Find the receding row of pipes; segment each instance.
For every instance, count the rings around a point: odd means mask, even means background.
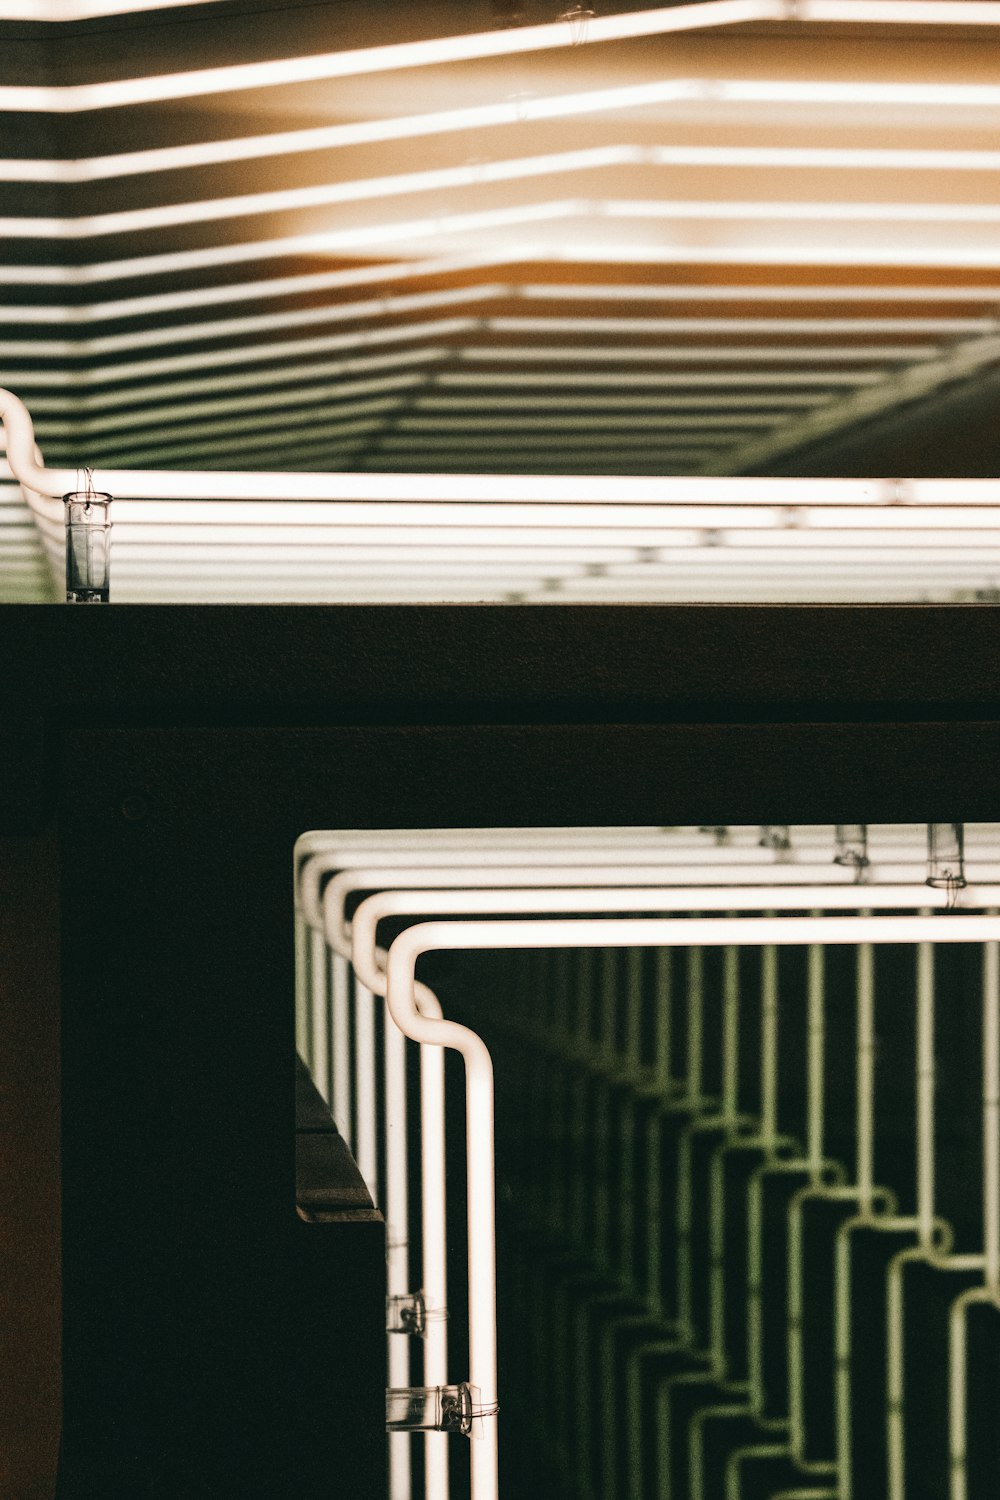
[[[860,1082],[865,1065],[863,953],[870,942],[914,943],[993,941],[1000,933],[996,919],[952,914],[939,929],[930,917],[831,917],[825,911],[947,909],[965,884],[962,825],[927,825],[927,883],[946,899],[883,878],[913,879],[913,839],[894,835],[881,864],[869,863],[866,825],[838,826],[835,862],[849,880],[877,878],[863,887],[824,882],[814,861],[823,836],[809,829],[796,836],[801,865],[787,862],[792,838],[774,842],[772,826],[755,841],[773,856],[763,864],[743,831],[725,831],[726,846],[706,850],[690,832],[661,830],[504,830],[485,833],[315,834],[301,839],[296,854],[297,1041],[389,1224],[391,1500],[407,1500],[413,1488],[410,1430],[426,1427],[423,1464],[427,1500],[444,1500],[448,1493],[448,1431],[479,1427],[485,1438],[471,1445],[473,1500],[492,1500],[497,1488],[493,1191],[492,1067],[476,1033],[443,1018],[437,998],[414,977],[419,954],[442,949],[684,948],[693,958],[705,947],[725,946],[729,976],[738,944],[763,945],[761,1136],[776,1141],[776,952],[786,944],[809,946],[809,1123],[806,1168],[822,1173],[823,942],[858,944],[859,1070],[857,1192],[872,1212],[871,1105]],[[448,1385],[443,1046],[462,1053],[467,1071],[470,1378]],[[410,1156],[404,1033],[420,1044],[420,1293],[410,1285]],[[739,996],[727,979],[723,1122],[738,1119],[735,1061],[738,1052]],[[375,942],[380,920],[452,915],[467,919],[410,926],[384,953]],[[409,1334],[422,1337],[424,1386],[410,1387]],[[933,1093],[926,1055],[919,1093],[924,1146]],[[1000,885],[965,890],[973,906],[1000,906]],[[732,912],[815,911],[813,918],[734,918]],[[375,995],[386,997],[381,1070],[375,1022]],[[928,1221],[927,1172],[925,1149],[919,1215],[923,1233]],[[925,1045],[927,1040],[926,983],[916,1002]],[[982,874],[998,880],[1000,867],[987,858]],[[668,912],[718,914],[672,921]],[[349,903],[372,891],[364,898],[348,920]],[[694,1047],[701,1030],[694,1024],[688,1042]],[[380,1160],[378,1115],[386,1147]]]

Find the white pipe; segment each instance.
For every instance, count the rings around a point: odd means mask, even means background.
[[[916,1070],[917,1108],[917,1213],[921,1248],[926,1254],[933,1250],[935,1195],[935,1125],[934,1106],[935,1072],[934,1032],[935,1024],[934,959],[932,940],[920,940],[917,952],[917,1049]]]
[[[730,1128],[736,1125],[738,1112],[740,1018],[739,963],[739,950],[733,946],[725,949],[723,975],[722,1072],[721,1114]]]
[[[505,871],[496,871],[498,889],[464,888],[464,872],[387,870],[347,872],[331,881],[324,892],[325,924],[330,942],[351,956],[370,987],[377,977],[378,954],[374,934],[377,923],[391,916],[506,913],[514,911],[550,913],[636,911],[748,910],[814,907],[818,899],[845,910],[927,908],[929,892],[906,887],[786,888],[746,889],[719,887],[602,886],[595,888],[562,883],[541,889],[519,887],[520,873],[507,881]],[[1000,887],[971,887],[966,893],[974,907],[989,906],[1000,894]],[[344,915],[344,901],[358,889],[378,891],[360,903],[349,925]],[[573,880],[572,870],[544,870],[564,882]],[[948,904],[945,892],[938,901],[942,910]],[[636,872],[643,881],[653,870]],[[603,878],[607,872],[597,870],[593,876]],[[389,889],[379,887],[392,881]]]
[[[852,1500],[851,1472],[852,1422],[850,1354],[851,1350],[851,1262],[848,1250],[848,1231],[872,1220],[875,1208],[874,1170],[875,1038],[874,950],[870,943],[858,944],[856,968],[856,1166],[858,1213],[839,1229],[835,1251],[835,1386],[839,1500]]]
[[[0,97],[4,109],[40,110],[67,114],[238,91],[384,73],[567,48],[576,41],[597,44],[742,23],[788,19],[784,0],[709,0],[691,13],[668,6],[591,18],[577,34],[564,18],[537,25],[451,35],[341,50],[328,53],[199,69],[145,78],[74,84],[8,86]]]
[[[704,1009],[704,955],[700,947],[692,943],[687,946],[687,993],[688,1007],[687,1032],[686,1094],[688,1107],[697,1111],[703,1100],[703,1031]]]
[[[309,1056],[310,978],[308,970],[311,935],[300,911],[296,908],[294,919],[295,965],[295,1040],[297,1053],[308,1063]]]
[[[331,1108],[334,1119],[349,1148],[353,1149],[354,1141],[352,1103],[350,1001],[350,978],[347,963],[342,954],[333,951],[330,958],[331,975],[332,1043],[332,1095]]]
[[[448,891],[423,894],[412,891],[400,906],[409,906],[410,910],[426,912],[430,904],[443,898],[445,906],[455,910],[473,904],[478,908],[502,909],[516,903],[518,909],[552,909],[552,892],[525,891],[516,896],[495,892],[476,892],[470,903],[469,893]],[[621,891],[609,890],[599,896],[595,892],[567,889],[563,894],[567,899],[567,906],[572,909],[582,903],[589,907],[607,909],[607,905],[622,896]],[[678,897],[690,906],[691,892],[650,893],[645,892],[636,899],[634,893],[629,893],[628,903],[648,902],[654,908],[665,898],[675,903]],[[880,892],[876,899],[889,905],[913,904],[913,893],[904,889],[896,893]],[[779,893],[786,902],[803,904],[802,892]],[[859,896],[855,888],[853,896],[847,891],[837,893],[838,899],[855,905]],[[733,892],[722,895],[731,907],[733,903]],[[829,893],[824,889],[818,893],[818,899],[825,900]],[[390,871],[394,877],[402,873],[405,880],[410,872]],[[750,891],[749,904],[761,898]],[[441,871],[434,871],[431,878],[442,879]],[[921,891],[919,900],[926,902],[927,896]],[[870,893],[866,892],[862,899],[868,899]]]
[[[409,1242],[407,1121],[406,1112],[405,1039],[396,1027],[386,1027],[384,1053],[386,1108],[386,1152],[385,1193],[387,1294],[391,1297],[407,1296],[411,1290],[409,1283]],[[376,1184],[368,1174],[374,1174],[374,1141],[368,1141],[370,1110],[367,1094],[374,1086],[374,1056],[372,1052],[370,1080],[364,1089],[361,1081],[362,1047],[358,1045],[359,1167],[376,1202]],[[402,1433],[389,1436],[389,1480],[390,1500],[409,1500],[411,1489],[411,1448],[409,1435]],[[394,1389],[410,1387],[410,1339],[404,1334],[388,1335],[388,1385]],[[359,1012],[363,1010],[374,1028],[374,997],[359,988]],[[363,1050],[367,1060],[367,1044]],[[361,1157],[367,1158],[363,1167]]]
[[[866,1217],[872,1213],[874,1178],[874,1074],[875,1052],[874,1011],[874,952],[870,942],[858,945],[856,979],[857,1036],[856,1043],[856,1111],[857,1151],[856,1170],[860,1213]]]
[[[895,1253],[886,1272],[887,1316],[886,1364],[888,1489],[890,1500],[905,1500],[906,1480],[904,1330],[904,1277],[907,1264],[935,1256],[935,1065],[934,1042],[935,1020],[934,963],[933,943],[924,939],[918,943],[916,975],[916,1225],[918,1246]]]
[[[672,1043],[672,1017],[671,1013],[673,980],[672,969],[672,955],[670,949],[659,949],[656,956],[655,997],[656,1028],[656,1046],[654,1072],[654,1081],[657,1094],[664,1101],[673,1089],[672,1064],[673,1060]],[[650,1235],[651,1244],[657,1236]],[[659,1183],[658,1173],[653,1173]]]
[[[311,1004],[310,1009],[310,1043],[308,1061],[314,1082],[325,1103],[329,1101],[329,1027],[327,976],[327,949],[321,933],[314,929],[310,933],[311,962],[310,967]]]
[[[416,1041],[455,1048],[465,1059],[468,1145],[470,1333],[470,1383],[480,1388],[484,1405],[492,1409],[496,1395],[495,1264],[492,1063],[481,1039],[465,1027],[421,1016],[414,997],[415,969],[418,956],[431,951],[499,948],[772,945],[945,942],[980,942],[1000,939],[1000,918],[959,915],[941,921],[932,917],[863,917],[690,919],[686,920],[627,918],[606,921],[526,920],[420,923],[401,934],[388,950],[387,997],[391,1015],[402,1030]],[[495,1500],[497,1493],[496,1432],[493,1422],[486,1422],[484,1441],[472,1448],[473,1500]]]
[[[709,897],[719,905],[753,907],[763,898],[758,892],[652,889],[580,889],[569,887],[559,890],[510,889],[506,890],[423,889],[382,891],[365,899],[355,911],[350,933],[355,969],[378,994],[385,989],[381,952],[377,945],[377,923],[390,917],[511,912],[610,911],[618,902],[632,910],[690,909]],[[822,1004],[822,948],[810,946],[810,1164],[815,1173],[822,1164],[822,1018],[815,1013]],[[762,1065],[765,1073],[763,1093],[764,1138],[776,1139],[776,950],[764,958]],[[872,1067],[871,945],[859,946],[858,1067]],[[871,1198],[871,1088],[859,1074],[858,1102],[859,1194],[863,1207]],[[836,893],[840,904],[855,906],[875,900],[891,908],[926,904],[926,892],[909,888],[885,888],[876,892],[852,887]],[[724,1096],[735,1110],[733,1010],[736,1003],[738,949],[726,949],[728,1060]],[[345,928],[344,903],[353,888],[350,871],[339,882],[331,881],[324,893],[325,920],[329,937]],[[689,1036],[688,1088],[700,1093],[700,1031],[695,1024]],[[824,900],[826,892],[778,891],[765,893],[768,899],[799,907],[813,894]],[[371,889],[373,872],[362,872],[360,889]],[[423,1127],[428,1134],[437,1128],[432,1114]],[[867,1191],[862,1187],[865,1177],[861,1158],[868,1158]],[[389,877],[410,872],[387,871]],[[442,871],[432,871],[432,878],[441,878]],[[869,1125],[862,1123],[867,1108]]]
[[[388,1026],[385,1031],[384,1060],[386,1101],[393,1101],[394,1107],[385,1110],[386,1152],[385,1181],[385,1214],[387,1227],[389,1296],[403,1296],[410,1294],[408,1243],[409,1237],[408,1186],[409,1182],[406,1095],[406,1061],[405,1038],[398,1028]]]
[[[983,1194],[985,1285],[995,1298],[1000,1302],[1000,947],[991,941],[984,946],[983,999]]]
[[[424,1384],[447,1385],[447,1244],[444,1069],[441,1049],[422,1047],[420,1057],[421,1178],[423,1290],[429,1315],[424,1346]],[[387,1211],[393,1294],[408,1294],[408,1181],[406,1076],[402,1034],[393,1023],[386,1007],[385,1037],[386,1061]],[[360,938],[352,947],[337,916],[336,893],[329,888],[324,894],[325,936],[335,952],[334,961],[345,965],[350,954],[358,980],[374,996],[386,997],[385,953],[376,946],[373,926],[370,944],[364,944],[365,924],[361,923]],[[425,1433],[425,1489],[428,1500],[447,1500],[449,1456],[446,1434]],[[394,1485],[403,1486],[402,1464],[409,1484],[411,1448],[401,1437],[389,1447]],[[422,1014],[440,1019],[441,1007],[432,991],[418,982],[415,1000]],[[390,1336],[389,1351],[392,1359],[400,1338]],[[408,1385],[408,1377],[395,1383]]]
[[[392,1018],[404,1033],[420,1044],[452,1047],[462,1055],[466,1067],[467,1157],[469,1291],[470,1321],[469,1384],[478,1389],[483,1406],[491,1411],[496,1403],[496,1326],[493,1122],[493,1070],[489,1053],[481,1037],[452,1021],[423,1017],[417,1008],[413,991],[421,928],[414,928],[398,937],[389,950],[387,969],[387,1001]],[[481,1437],[471,1443],[472,1500],[497,1500],[498,1491],[496,1423],[486,1419]]]
[[[778,1137],[777,1106],[778,1084],[778,957],[776,945],[768,943],[761,950],[761,1044],[760,1067],[761,1121],[760,1136],[765,1147],[769,1152],[774,1150]]]
[[[948,892],[919,890],[915,899],[914,885],[858,886],[852,882],[832,887],[777,884],[757,887],[704,885],[705,870],[688,871],[689,880],[660,884],[662,870],[656,866],[605,867],[592,855],[579,871],[570,866],[525,864],[509,868],[488,866],[448,869],[445,865],[411,869],[387,866],[340,870],[325,886],[323,901],[332,900],[340,916],[332,923],[330,941],[340,936],[349,955],[350,934],[343,912],[346,901],[359,891],[392,891],[395,897],[402,889],[425,892],[426,906],[403,904],[398,914],[525,911],[707,911],[836,908],[855,911],[859,906],[904,909],[916,906],[947,910]],[[327,920],[316,896],[323,862],[322,857],[302,875],[303,910],[307,920],[322,928]],[[1000,885],[975,885],[961,893],[963,910],[1000,904]],[[770,879],[784,878],[784,868],[768,867]],[[681,875],[678,866],[666,867],[669,878]],[[503,891],[519,890],[515,901]],[[449,903],[448,887],[458,892]],[[914,868],[919,879],[922,864]]]
[[[918,480],[766,479],[702,476],[679,479],[635,476],[481,475],[342,473],[323,474],[204,471],[99,470],[94,472],[94,487],[134,500],[249,501],[342,500],[503,502],[511,500],[572,505],[642,504],[657,507],[673,504],[780,505],[794,505],[798,510],[817,505],[877,507],[884,524],[897,524],[900,510],[927,502],[936,506],[995,502],[1000,491],[995,481],[955,480],[933,488]],[[39,496],[57,499],[77,487],[77,469],[47,469],[36,454],[32,421],[26,405],[12,392],[0,389],[0,418],[5,428],[8,463],[21,484]],[[44,505],[44,513],[58,519],[54,508]]]
[[[949,1500],[968,1500],[967,1477],[967,1356],[966,1313],[969,1306],[976,1304],[988,1304],[1000,1310],[1000,1305],[994,1292],[982,1285],[960,1294],[951,1305],[949,1321],[949,1440],[951,1464],[951,1476]]]
[[[487,854],[495,848],[512,846],[524,849],[569,844],[597,848],[610,844],[618,847],[627,837],[634,847],[667,845],[688,850],[714,848],[723,862],[735,848],[758,848],[759,831],[750,825],[730,827],[726,845],[709,844],[699,828],[627,825],[511,827],[362,830],[315,830],[300,836],[295,845],[296,869],[312,855],[338,849],[367,850],[369,862],[372,850],[479,849]],[[912,822],[879,825],[875,841],[892,846],[903,842],[923,858],[926,851],[926,825]],[[814,847],[828,857],[833,824],[793,825],[792,840],[796,848]],[[1000,822],[967,824],[967,840],[970,847],[990,848],[1000,833]]]
[[[376,1079],[376,1046],[374,996],[368,988],[355,981],[355,1089],[356,1111],[356,1157],[358,1168],[376,1205],[381,1201],[379,1178],[377,1132],[378,1107]]]
[[[814,943],[809,946],[808,955],[807,1004],[808,1008],[807,1031],[807,1078],[808,1100],[807,1145],[810,1177],[813,1186],[821,1184],[824,1158],[825,1050],[825,971],[823,946]]]
[[[963,1292],[951,1305],[949,1331],[949,1418],[951,1473],[950,1500],[967,1500],[967,1357],[966,1312],[970,1305],[984,1302],[1000,1309],[1000,947],[991,941],[983,946],[983,1215],[984,1227],[983,1286]]]
[[[597,825],[553,825],[528,827],[356,829],[311,830],[299,836],[295,845],[296,870],[309,856],[339,848],[348,849],[419,850],[427,848],[489,849],[510,845],[533,848],[554,843],[598,846],[607,843],[620,844],[627,836],[634,844],[663,843],[691,849],[707,847],[702,831],[689,826],[668,827],[653,825],[620,826]],[[925,852],[926,824],[911,822],[878,825],[878,838],[890,841],[904,839]],[[796,846],[813,845],[827,852],[834,825],[813,824],[793,826],[793,836]],[[741,847],[757,847],[759,835],[757,827],[736,825],[729,829],[729,840],[722,852]],[[995,837],[1000,831],[1000,822],[969,824],[967,829],[970,841]]]

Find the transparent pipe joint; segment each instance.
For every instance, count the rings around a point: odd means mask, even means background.
[[[100,604],[109,603],[110,547],[111,522],[110,517],[111,494],[92,491],[72,491],[63,497],[66,510],[66,602],[71,603]]]
[[[757,846],[777,853],[784,853],[789,851],[791,847],[790,829],[788,825],[760,825],[760,835]]]
[[[834,862],[841,866],[854,869],[859,880],[869,864],[867,849],[867,825],[835,825],[835,847]]]
[[[965,887],[966,881],[964,866],[964,823],[952,824],[927,824],[927,870],[926,885],[938,889],[957,890]]]
[[[482,1436],[478,1429],[480,1419],[496,1415],[497,1407],[482,1405],[479,1389],[464,1382],[460,1384],[429,1387],[389,1388],[386,1393],[386,1423],[388,1431],[437,1431],[455,1433],[473,1437]]]

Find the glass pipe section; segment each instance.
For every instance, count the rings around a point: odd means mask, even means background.
[[[471,1434],[476,1413],[472,1388],[466,1383],[433,1387],[391,1388],[386,1391],[386,1421],[388,1431],[439,1431]]]
[[[758,846],[776,852],[787,852],[791,846],[789,825],[761,825]]]
[[[63,496],[66,507],[66,600],[70,603],[100,604],[109,603],[110,539],[111,524],[109,510],[112,497],[106,493],[79,491]]]
[[[834,863],[859,870],[866,868],[869,863],[867,853],[867,825],[836,825],[836,845]]]
[[[940,889],[957,889],[966,886],[964,867],[964,824],[927,824],[927,886]]]

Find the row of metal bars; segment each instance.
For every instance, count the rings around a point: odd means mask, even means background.
[[[962,903],[961,913],[1000,905],[1000,888],[971,887],[958,896],[960,867],[936,890],[920,889],[914,876],[922,857],[911,830],[883,830],[882,845],[858,888],[859,860],[821,865],[832,830],[802,830],[790,841],[772,829],[759,836],[607,830],[466,834],[308,835],[297,849],[298,1044],[389,1221],[389,1370],[401,1427],[427,1426],[420,1484],[432,1500],[449,1494],[447,1428],[473,1426],[484,1434],[471,1445],[473,1500],[496,1494],[495,1386],[447,1382],[443,1081],[437,1000],[413,981],[416,955],[434,948],[536,948],[559,964],[555,996],[522,1039],[524,1060],[555,1059],[580,1086],[567,1118],[592,1099],[595,1158],[576,1180],[578,1192],[592,1191],[596,1266],[628,1308],[624,1326],[640,1333],[618,1380],[604,1379],[600,1412],[588,1417],[586,1381],[572,1404],[582,1430],[596,1436],[600,1462],[580,1475],[578,1493],[606,1496],[649,1493],[709,1496],[701,1451],[710,1420],[751,1421],[761,1440],[736,1447],[726,1468],[724,1495],[740,1495],[748,1461],[788,1458],[807,1483],[781,1493],[860,1496],[852,1437],[851,1238],[859,1229],[913,1237],[891,1258],[886,1277],[885,1492],[894,1500],[906,1496],[905,1291],[909,1267],[919,1263],[974,1280],[953,1300],[948,1321],[950,1496],[966,1497],[966,1323],[974,1305],[998,1306],[996,920],[957,914],[934,918],[830,919],[822,910],[909,910]],[[947,1229],[934,1215],[933,941],[984,941],[984,1249],[977,1257],[949,1257]],[[914,1216],[894,1214],[892,1192],[873,1183],[873,952],[871,940],[896,943],[917,939],[917,1203]],[[847,1204],[852,1212],[837,1229],[832,1386],[838,1451],[818,1459],[810,1454],[805,1395],[803,1224],[812,1204]],[[857,1153],[851,1167],[823,1157],[824,942],[857,940]],[[803,1144],[780,1134],[777,1114],[778,946],[809,946],[808,1132]],[[777,1176],[797,1184],[787,1210],[787,1414],[768,1416],[763,1383],[761,1224],[768,1180]],[[687,953],[687,1039],[683,1073],[671,1055],[665,1004],[659,1004],[658,1059],[652,1069],[639,1057],[635,982],[626,989],[624,1028],[614,1022],[619,964],[636,976],[644,948],[656,948],[662,975],[672,948]],[[726,1161],[747,1151],[760,1157],[746,1184],[745,1372],[727,1344]],[[475,1104],[469,1051],[469,1323],[484,1315],[472,1245],[492,1223],[492,1096]],[[742,1113],[736,1085],[741,1011],[735,938],[761,946],[759,1119]],[[702,1081],[701,953],[725,939],[722,1099],[705,1097]],[[711,1313],[704,1329],[692,1317],[696,1142],[716,1140],[708,1171]],[[637,1276],[630,1219],[637,1198],[626,1171],[619,1201],[608,1202],[611,1100],[624,1136],[615,1137],[622,1161],[633,1162],[637,1131],[644,1140],[647,1268]],[[423,1387],[409,1386],[414,1315],[408,1216],[412,1158],[421,1178]],[[374,944],[379,918],[510,912],[595,913],[586,919],[419,924],[381,956]],[[420,1143],[408,1142],[404,1029],[421,1011],[430,1029],[420,1045]],[[763,910],[814,910],[814,917],[720,922],[635,917],[636,912]],[[572,1225],[587,1221],[571,1204],[570,1178],[550,1170],[543,1197],[551,1225],[572,1240]],[[391,1500],[413,1493],[411,1438],[403,1431],[391,1437]],[[699,1405],[682,1441],[674,1409],[680,1394],[716,1387],[720,1400]],[[656,1141],[679,1124],[676,1181],[666,1196]],[[623,1324],[613,1315],[603,1326],[600,1367],[609,1372]],[[988,858],[996,830],[979,828],[976,875],[998,877]],[[671,1235],[676,1251],[673,1294],[653,1267]],[[556,1370],[532,1408],[546,1410],[567,1382]],[[557,1296],[530,1319],[537,1340],[561,1303]],[[685,1366],[653,1379],[659,1393],[649,1420],[649,1370],[673,1362]],[[617,1263],[605,1253],[611,1220],[619,1224]],[[353,892],[371,896],[346,923],[345,907]],[[384,1028],[375,1025],[378,992],[389,994]],[[660,1434],[653,1466],[644,1455],[651,1432]],[[542,1092],[543,1107],[556,1110],[559,1088]],[[604,984],[594,988],[594,963],[603,965]],[[398,956],[396,1007],[392,995],[393,957]],[[591,1319],[595,1304],[584,1300],[577,1313]]]

